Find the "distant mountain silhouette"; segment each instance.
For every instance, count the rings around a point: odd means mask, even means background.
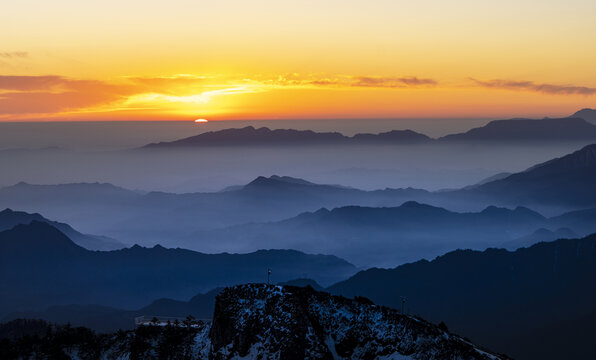
[[[59,230],[70,238],[75,243],[89,250],[113,250],[125,248],[125,245],[115,240],[103,236],[89,235],[80,233],[67,224],[62,223],[49,220],[37,213],[31,214],[25,212],[15,211],[7,208],[7,209],[0,211],[0,231],[8,230],[19,224],[28,224],[34,221],[43,222],[51,225]]]
[[[546,118],[541,120],[529,119],[521,119],[499,120],[491,121],[485,126],[472,129],[464,133],[447,135],[438,140],[442,142],[481,142],[485,143],[496,142],[541,141],[596,141],[596,125],[592,124],[581,118],[572,118],[550,119]]]
[[[3,275],[0,291],[0,317],[9,312],[24,310],[39,310],[51,305],[72,304],[94,304],[113,307],[134,308],[146,304],[148,299],[168,298],[183,299],[215,287],[247,282],[265,281],[267,268],[273,269],[272,280],[285,281],[297,278],[307,273],[320,283],[328,284],[349,276],[357,270],[354,266],[336,256],[310,255],[291,250],[263,250],[247,254],[204,254],[182,249],[169,249],[159,246],[148,248],[136,246],[126,249],[105,252],[89,251],[75,244],[60,231],[46,223],[34,221],[27,225],[18,225],[10,230],[0,232],[0,271]]]
[[[512,173],[506,172],[501,172],[486,178],[474,184],[464,187],[464,189],[470,189],[475,188],[486,183],[498,180],[503,179],[511,175],[512,175]]]
[[[558,239],[563,239],[576,238],[579,236],[574,231],[568,228],[561,228],[554,231],[549,230],[544,228],[540,228],[531,234],[521,237],[517,239],[506,242],[501,245],[508,250],[515,250],[524,247],[529,247],[537,243],[542,242],[547,242],[554,241]]]
[[[596,206],[596,155],[596,143],[585,147],[571,154],[536,165],[523,172],[513,174],[502,179],[489,182],[468,190],[469,193],[493,198],[512,203],[529,206],[536,204],[581,208]]]
[[[596,208],[596,145],[589,145],[571,154],[532,167],[525,171],[490,180],[459,190],[433,192],[410,188],[367,191],[335,185],[317,184],[306,180],[284,176],[258,177],[247,184],[221,192],[176,194],[160,192],[140,193],[104,184],[29,185],[23,184],[0,189],[0,208],[8,207],[33,212],[39,212],[48,217],[66,222],[87,233],[97,233],[119,239],[127,243],[140,243],[151,246],[158,243],[170,246],[182,246],[208,252],[218,251],[210,245],[217,243],[201,239],[210,230],[248,223],[277,222],[305,212],[313,212],[322,208],[330,209],[352,205],[368,207],[396,207],[410,200],[459,211],[477,211],[489,205],[514,208],[518,206],[527,207],[548,215],[559,214],[579,209]],[[527,236],[543,225],[514,236]],[[568,227],[580,235],[584,233],[573,227]],[[508,235],[501,242],[515,239]],[[551,232],[565,225],[554,228],[548,228]],[[238,242],[241,246],[247,242]],[[415,258],[423,256],[418,253]]]
[[[355,143],[390,144],[396,144],[419,143],[430,142],[431,138],[423,134],[418,133],[411,130],[394,130],[390,131],[377,134],[361,133],[355,135],[350,139]]]
[[[579,118],[583,119],[592,123],[596,123],[596,109],[585,108],[585,109],[580,110],[575,113],[569,117],[575,118]]]
[[[0,208],[8,207],[31,212],[40,212],[49,218],[58,219],[86,232],[106,235],[130,244],[134,242],[152,246],[157,243],[176,246],[189,239],[193,232],[207,228],[221,227],[250,222],[278,221],[306,211],[311,211],[324,207],[330,208],[352,204],[370,206],[395,206],[413,198],[423,201],[432,194],[427,191],[415,189],[389,189],[373,191],[366,191],[335,185],[316,184],[302,179],[274,175],[269,177],[259,177],[245,185],[214,193],[189,193],[179,194],[160,192],[140,193],[105,184],[19,185],[0,189]]]
[[[327,145],[350,144],[398,144],[426,142],[431,140],[428,136],[409,130],[398,130],[377,134],[358,134],[352,137],[345,136],[336,132],[319,133],[310,130],[270,129],[265,127],[257,128],[249,126],[238,129],[227,129],[209,132],[186,138],[169,142],[152,143],[142,147],[151,149],[189,147],[222,146],[271,146],[304,145]]]
[[[320,251],[335,254],[359,266],[392,266],[422,258],[431,258],[455,248],[483,249],[487,247],[499,247],[528,246],[540,241],[551,241],[557,238],[583,236],[596,232],[596,208],[571,212],[554,217],[546,217],[526,207],[506,208],[490,206],[479,212],[454,212],[443,208],[411,201],[396,207],[373,207],[349,206],[303,213],[285,220],[274,222],[254,223],[196,232],[194,237],[197,242],[209,239],[218,250],[232,247],[239,248],[243,251],[274,247],[281,243],[288,247],[308,252]],[[549,232],[535,232],[539,229],[544,229]],[[567,229],[569,233],[564,233],[559,229]],[[192,247],[192,241],[185,246]]]
[[[328,210],[324,208],[314,212],[308,212],[279,222],[253,223],[212,230],[196,232],[195,239],[209,239],[219,250],[231,247],[240,247],[244,252],[253,249],[274,247],[281,243],[288,247],[308,252],[319,251],[336,254],[353,262],[360,266],[392,266],[424,257],[433,257],[457,247],[481,249],[521,237],[541,227],[549,226],[547,218],[527,208],[519,207],[512,210],[504,208],[488,207],[481,212],[471,213],[452,212],[442,208],[410,201],[398,207],[371,207],[349,206]],[[187,246],[192,247],[190,241]]]
[[[120,201],[135,198],[142,195],[137,192],[118,187],[108,183],[78,183],[51,185],[38,185],[21,182],[12,186],[5,187],[0,189],[0,197],[6,201],[13,199],[18,199],[23,203],[47,201],[52,202],[84,203],[92,202],[98,204],[102,204],[108,202]]]
[[[394,130],[377,134],[365,133],[360,133],[350,137],[336,132],[315,132],[311,130],[271,129],[266,127],[256,128],[252,126],[241,128],[233,128],[216,131],[212,131],[174,141],[154,143],[143,146],[144,149],[156,149],[223,146],[296,146],[319,145],[386,145],[415,144],[432,143],[433,139],[423,134],[410,130]],[[592,109],[585,109],[578,112],[571,118],[546,119],[520,119],[494,120],[484,126],[472,129],[464,133],[452,134],[437,139],[442,142],[503,142],[534,141],[596,141],[596,125],[591,123],[595,116]]]
[[[424,260],[390,269],[372,269],[360,272],[349,279],[327,289],[333,293],[348,296],[365,296],[380,304],[400,308],[402,304],[402,297],[406,297],[406,309],[435,322],[444,321],[451,330],[468,335],[477,343],[502,351],[517,359],[592,359],[596,357],[596,351],[590,339],[596,336],[596,329],[593,324],[596,300],[596,241],[596,234],[582,239],[564,240],[539,244],[512,252],[504,250],[490,249],[482,252],[466,250],[453,251],[430,262]]]
[[[587,209],[568,212],[551,218],[550,221],[555,228],[566,228],[573,229],[573,231],[584,235],[596,232],[593,225],[596,224],[596,208],[591,209]]]

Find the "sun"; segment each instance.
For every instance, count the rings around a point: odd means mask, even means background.
[[[202,118],[194,120],[195,123],[207,123],[208,121],[207,119],[203,119]]]

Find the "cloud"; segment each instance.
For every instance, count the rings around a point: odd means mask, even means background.
[[[438,84],[437,80],[427,78],[409,77],[376,77],[360,76],[358,77],[353,77],[353,82],[350,86],[357,87],[366,87],[389,88],[419,87],[420,86],[433,86]]]
[[[83,80],[71,79],[59,76],[51,75],[47,76],[0,76],[0,115],[21,114],[40,114],[67,111],[105,104],[124,99],[137,91],[133,86],[122,84],[111,84],[94,80]]]
[[[67,84],[71,81],[59,76],[0,76],[0,89],[3,90],[32,91],[46,91],[61,85]]]
[[[437,80],[412,76],[392,77],[342,75],[288,73],[280,75],[257,75],[252,80],[241,75],[220,74],[199,76],[185,74],[157,77],[126,77],[108,81],[77,79],[56,75],[26,76],[0,76],[0,116],[5,117],[24,118],[32,114],[50,116],[76,112],[101,112],[116,109],[172,109],[176,107],[175,102],[187,106],[206,104],[216,97],[272,91],[282,88],[295,89],[336,88],[410,88],[434,86],[438,84]]]
[[[4,118],[25,118],[31,114],[51,116],[70,113],[111,111],[115,109],[155,109],[155,111],[167,111],[183,106],[190,109],[194,106],[201,106],[208,103],[214,98],[241,94],[265,92],[280,89],[351,89],[355,88],[382,89],[411,89],[441,86],[449,86],[434,79],[414,76],[368,76],[288,73],[281,75],[255,75],[253,79],[238,75],[210,75],[200,76],[180,74],[172,76],[156,77],[127,77],[106,81],[71,78],[55,75],[27,76],[0,76],[0,116]],[[558,85],[530,81],[494,80],[485,80],[470,79],[477,86],[486,88],[531,91],[548,94],[569,95],[596,95],[596,88],[582,86]]]
[[[303,87],[307,86],[320,87],[345,87],[388,88],[406,88],[434,86],[438,84],[437,80],[426,78],[420,78],[412,76],[406,77],[390,77],[368,76],[349,76],[343,75],[339,76],[319,75],[292,73],[278,76],[276,79],[266,79],[260,80],[266,85],[289,87]]]
[[[170,77],[132,77],[120,79],[116,84],[104,81],[74,79],[55,75],[35,76],[0,76],[0,116],[5,117],[9,116],[22,117],[29,114],[37,114],[52,115],[71,112],[95,112],[108,111],[112,109],[134,109],[140,104],[157,108],[172,103],[203,104],[210,101],[213,97],[246,93],[252,93],[264,91],[261,84],[236,84],[220,79],[215,79],[215,83],[205,83],[213,80],[203,76],[178,75]]]
[[[28,58],[29,56],[28,52],[22,51],[14,51],[12,52],[0,52],[0,58],[9,59],[17,59]]]
[[[540,93],[562,95],[585,95],[587,96],[596,94],[596,88],[582,86],[566,85],[559,85],[544,83],[538,83],[531,81],[521,81],[503,80],[499,79],[484,81],[470,78],[473,82],[482,87],[502,89],[517,90],[540,92]]]

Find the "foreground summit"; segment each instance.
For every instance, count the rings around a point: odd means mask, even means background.
[[[261,358],[266,359],[499,359],[504,358],[479,349],[467,341],[419,318],[402,314],[396,310],[375,305],[368,299],[358,297],[353,300],[316,291],[309,287],[275,286],[251,284],[228,288],[218,295],[210,335],[211,359]]]
[[[398,359],[402,360],[425,359],[488,359],[495,360],[507,358],[479,348],[468,341],[448,332],[446,326],[437,326],[416,317],[405,315],[396,310],[376,305],[366,298],[349,299],[316,291],[311,287],[277,286],[261,284],[249,284],[226,288],[217,297],[212,322],[198,321],[193,325],[188,321],[140,326],[133,331],[97,335],[85,328],[52,326],[31,320],[17,320],[0,326],[0,337],[8,331],[12,339],[0,339],[0,358],[50,358],[81,359],[90,358],[113,359],[146,359],[171,358],[224,360],[241,359],[281,359],[285,360],[320,359]],[[13,334],[21,334],[20,339]]]

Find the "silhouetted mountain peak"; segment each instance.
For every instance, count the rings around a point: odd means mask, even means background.
[[[269,179],[281,181],[289,183],[299,184],[306,185],[317,185],[313,183],[303,179],[286,176],[283,176],[273,175],[269,177]]]
[[[245,186],[245,187],[258,186],[264,186],[281,183],[281,181],[263,176],[259,176]]]
[[[319,185],[302,179],[285,176],[272,175],[271,177],[259,176],[255,179],[243,187],[246,188],[257,187],[261,188],[266,187],[272,187],[295,186],[297,185],[302,186],[312,186]]]
[[[544,205],[560,207],[564,209],[570,206],[577,208],[588,208],[596,205],[596,158],[596,144],[590,144],[570,154],[535,165],[521,172],[513,174],[503,179],[491,181],[476,187],[463,189],[473,194],[492,197],[499,203],[506,204],[527,205],[533,207]]]
[[[486,214],[499,214],[508,213],[512,211],[506,208],[500,207],[499,207],[492,205],[490,205],[481,211],[481,213]]]
[[[422,203],[415,201],[406,201],[396,209],[404,209],[410,211],[422,212],[427,213],[450,213],[450,211],[444,208],[427,204]]]
[[[148,144],[142,148],[183,147],[220,146],[260,146],[283,145],[326,144],[344,141],[348,138],[337,132],[318,133],[311,130],[277,129],[272,130],[266,127],[256,128],[252,126],[248,126],[243,128],[234,128],[208,132],[170,142],[164,142]]]
[[[151,143],[142,148],[164,148],[187,147],[216,146],[276,146],[299,145],[332,145],[343,144],[347,145],[368,144],[393,144],[423,142],[432,140],[428,136],[409,130],[395,130],[378,134],[359,134],[349,137],[337,132],[317,132],[310,130],[280,129],[270,129],[266,127],[256,128],[249,126],[242,128],[235,128],[213,131],[169,142]]]
[[[352,137],[352,141],[356,142],[389,143],[414,143],[422,142],[431,141],[432,139],[426,135],[410,130],[393,130],[377,134],[363,133],[356,134]]]
[[[520,206],[517,207],[512,210],[504,207],[489,206],[482,210],[481,214],[487,215],[495,217],[514,217],[519,220],[529,219],[534,220],[542,220],[546,219],[543,215],[537,212],[526,207]]]
[[[593,123],[596,122],[596,109],[586,108],[585,108],[578,111],[571,116],[573,118],[580,118]]]
[[[495,120],[490,122],[484,126],[472,129],[464,133],[448,135],[439,139],[443,141],[577,141],[582,141],[596,139],[596,125],[592,124],[581,118],[562,118],[554,119],[546,118],[544,119],[521,119]]]
[[[576,164],[585,166],[589,166],[591,167],[596,166],[596,144],[591,144],[571,154],[571,157]]]
[[[596,168],[596,144],[590,144],[572,153],[559,158],[556,158],[529,168],[525,172],[530,172],[534,170],[542,168],[542,169],[546,168],[557,171],[563,171],[572,168],[576,169],[587,168]]]
[[[33,220],[28,224],[19,224],[8,230],[0,232],[0,246],[3,248],[8,247],[12,249],[18,248],[33,253],[42,253],[48,251],[54,252],[74,249],[82,251],[88,251],[77,245],[59,230],[47,223],[42,221]]]
[[[10,209],[6,209],[0,212],[0,231],[6,230],[10,229],[19,224],[28,224],[35,221],[46,223],[60,231],[76,244],[90,250],[111,250],[123,248],[125,246],[117,241],[106,237],[83,234],[77,231],[67,224],[53,221],[47,219],[38,213],[29,213],[21,211],[15,211]]]
[[[433,206],[431,206],[417,202],[418,201],[406,201],[408,202],[404,202],[401,206],[403,208],[425,208],[425,207],[429,208]]]
[[[522,206],[518,206],[513,210],[515,213],[522,214],[544,218],[543,215],[527,207]]]

